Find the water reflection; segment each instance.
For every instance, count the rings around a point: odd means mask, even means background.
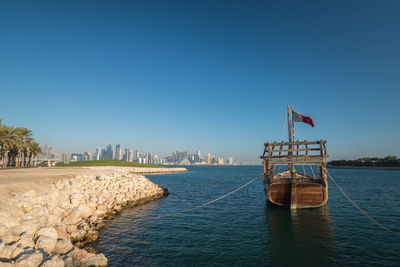
[[[268,226],[269,232],[268,250],[269,254],[269,266],[334,266],[336,251],[333,236],[334,232],[332,223],[329,215],[329,211],[327,206],[316,209],[301,209],[293,211],[289,209],[278,207],[268,204],[265,209],[266,221]]]

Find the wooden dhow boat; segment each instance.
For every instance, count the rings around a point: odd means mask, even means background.
[[[324,206],[328,199],[328,189],[326,163],[326,159],[328,156],[326,152],[326,140],[314,141],[294,141],[294,127],[293,122],[304,122],[314,126],[311,118],[294,111],[292,106],[291,113],[288,105],[287,110],[287,114],[289,137],[289,142],[283,142],[265,143],[264,154],[260,157],[263,161],[264,169],[264,189],[268,202],[276,205],[289,207],[290,209],[305,208],[314,208]],[[280,169],[283,165],[288,167],[286,171],[275,173],[277,165]],[[305,171],[307,165],[309,165],[313,177]],[[315,173],[311,165],[316,166]],[[318,176],[314,176],[316,171]]]

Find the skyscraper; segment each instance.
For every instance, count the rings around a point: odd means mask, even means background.
[[[120,144],[117,144],[116,146],[115,159],[118,160],[122,160],[123,156],[123,151],[121,147],[120,148]]]
[[[129,161],[129,149],[127,148],[126,147],[125,152],[123,156],[123,160],[125,161]]]
[[[114,153],[112,149],[112,145],[109,145],[105,148],[107,149],[102,151],[105,151],[101,154],[103,154],[102,158],[105,160],[112,160],[114,157]]]
[[[207,153],[206,158],[206,162],[207,164],[211,164],[211,154],[209,153]]]
[[[93,160],[100,160],[101,158],[101,150],[99,146],[98,148],[97,146],[96,151],[93,156]]]
[[[133,149],[129,149],[128,156],[128,160],[126,161],[133,162],[134,158],[134,156]]]
[[[63,162],[67,162],[67,153],[64,152],[62,155],[62,160]]]

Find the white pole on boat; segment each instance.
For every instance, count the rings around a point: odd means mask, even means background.
[[[288,127],[289,140],[288,151],[289,149],[288,154],[289,157],[292,156],[293,152],[292,151],[292,144],[291,144],[293,141],[293,127],[291,119],[289,105],[287,105],[287,109]],[[291,164],[288,164],[288,168],[290,171],[293,174],[294,170],[294,167],[293,163],[289,163]],[[292,174],[292,177],[294,176]]]

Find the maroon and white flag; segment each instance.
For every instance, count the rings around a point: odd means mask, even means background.
[[[310,117],[306,116],[303,115],[293,110],[292,111],[292,120],[295,122],[303,122],[308,124],[312,126],[313,128],[314,126],[313,120]]]

